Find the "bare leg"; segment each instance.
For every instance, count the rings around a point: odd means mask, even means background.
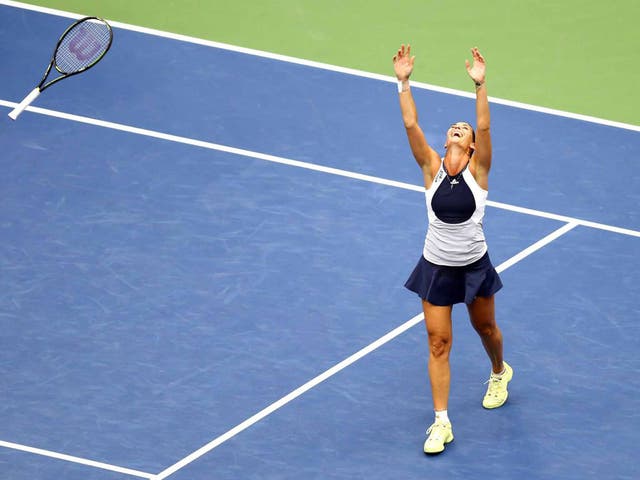
[[[452,336],[451,306],[435,306],[426,301],[422,301],[429,344],[429,357],[428,368],[434,407],[435,411],[447,410],[450,385],[450,374],[449,355],[451,350]]]
[[[494,296],[489,297],[476,297],[472,303],[467,306],[469,313],[471,324],[479,335],[483,345],[488,355],[492,365],[492,371],[495,373],[500,373],[504,370],[503,359],[503,344],[501,332],[495,320],[495,311]]]

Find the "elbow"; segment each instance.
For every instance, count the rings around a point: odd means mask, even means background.
[[[491,120],[489,115],[487,114],[480,114],[482,115],[477,115],[476,122],[476,130],[479,131],[483,131],[488,132],[490,128]]]
[[[403,116],[403,120],[404,126],[407,130],[413,129],[417,124],[417,120],[418,119],[413,116]]]

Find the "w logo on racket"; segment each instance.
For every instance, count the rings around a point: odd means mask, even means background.
[[[95,19],[87,19],[70,30],[61,39],[55,53],[55,68],[61,73],[67,73],[78,72],[87,69],[98,61],[106,52],[111,42],[112,33],[106,22]]]
[[[102,48],[102,46],[92,34],[83,26],[78,31],[74,37],[70,41],[68,46],[69,50],[79,61],[84,62],[94,57]]]

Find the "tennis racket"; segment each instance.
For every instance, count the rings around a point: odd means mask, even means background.
[[[66,29],[58,41],[49,64],[40,83],[8,115],[13,121],[47,88],[61,80],[85,71],[98,63],[104,56],[112,45],[113,33],[109,24],[103,19],[96,17],[86,17],[78,20]],[[53,68],[61,75],[45,83]]]

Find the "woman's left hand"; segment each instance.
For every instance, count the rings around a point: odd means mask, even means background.
[[[477,84],[482,84],[485,82],[485,78],[486,66],[484,58],[476,47],[471,49],[473,60],[472,66],[467,59],[465,63],[467,71],[472,80]]]

